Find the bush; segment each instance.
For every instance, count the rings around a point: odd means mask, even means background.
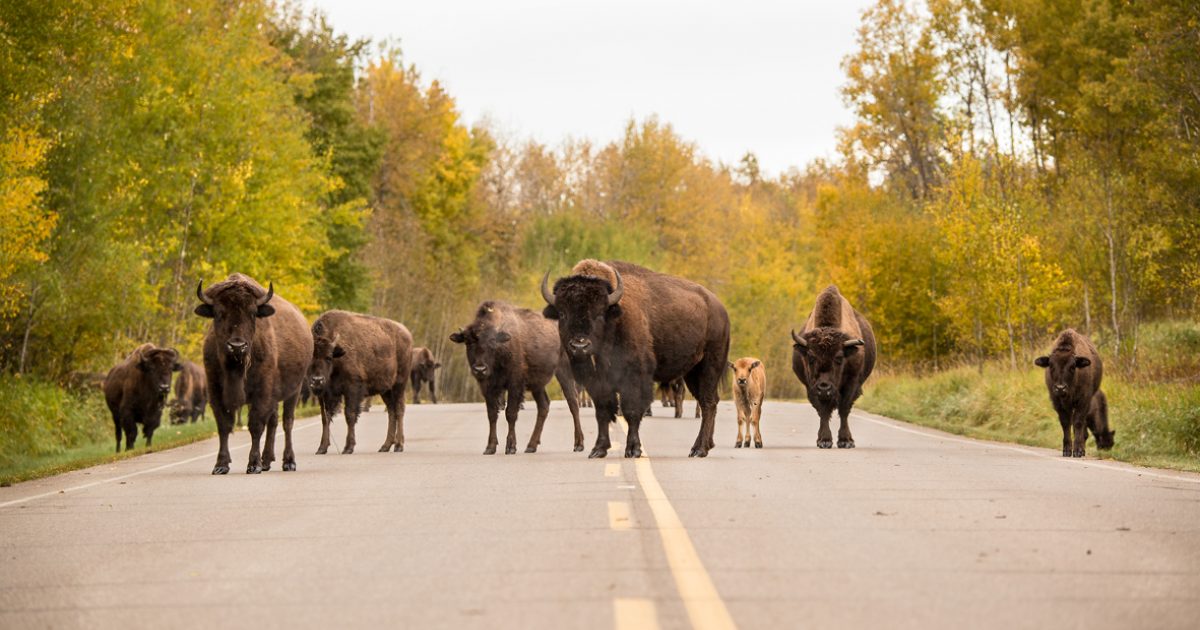
[[[112,422],[101,393],[95,389],[73,394],[52,383],[8,375],[0,375],[0,467],[9,467],[16,459],[60,454],[71,448],[113,439]]]

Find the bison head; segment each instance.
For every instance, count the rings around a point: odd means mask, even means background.
[[[1035,365],[1047,369],[1046,378],[1052,397],[1064,397],[1068,395],[1075,378],[1076,370],[1091,366],[1091,361],[1088,357],[1076,356],[1072,350],[1056,351],[1048,356],[1042,356],[1035,359]]]
[[[179,371],[182,367],[176,350],[165,348],[151,348],[138,353],[136,367],[152,385],[158,397],[165,400],[170,390],[173,372]]]
[[[453,343],[465,344],[468,364],[472,374],[478,380],[483,380],[498,369],[509,353],[508,344],[511,340],[511,335],[498,327],[498,323],[490,316],[493,312],[486,302],[481,308],[475,321],[465,328],[453,333],[449,337]]]
[[[847,359],[857,353],[864,344],[862,339],[852,337],[837,328],[814,328],[800,336],[793,330],[791,334],[793,341],[793,363],[802,366],[809,393],[821,399],[832,400],[837,396],[842,382],[844,367]]]
[[[338,338],[336,334],[332,337],[314,335],[314,347],[313,354],[308,371],[308,376],[310,388],[313,392],[321,393],[330,382],[335,361],[345,356],[347,351],[338,343]]]
[[[197,297],[201,302],[194,311],[197,315],[214,320],[213,329],[218,342],[217,347],[227,358],[239,363],[244,363],[249,354],[258,319],[269,317],[275,313],[275,309],[269,303],[273,296],[273,282],[269,287],[265,295],[259,296],[255,288],[245,283],[238,283],[226,286],[212,299],[206,296],[201,282],[197,287]]]
[[[751,362],[739,359],[736,363],[731,362],[729,365],[734,374],[736,385],[740,388],[747,388],[751,373],[755,369],[761,367],[761,361],[755,360]]]
[[[621,275],[614,269],[616,284],[615,288],[606,280],[590,276],[578,275],[560,279],[555,283],[553,293],[548,288],[549,273],[542,279],[541,292],[548,306],[543,310],[544,317],[557,321],[562,345],[573,359],[589,358],[604,341],[609,323],[620,317],[621,309],[619,302],[623,295],[624,287]]]

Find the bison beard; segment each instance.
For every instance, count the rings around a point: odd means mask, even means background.
[[[621,410],[629,426],[625,457],[639,457],[642,452],[639,431],[641,420],[654,395],[654,384],[682,377],[701,408],[703,419],[689,456],[705,457],[714,446],[713,434],[720,381],[727,364],[730,332],[728,313],[714,294],[692,281],[655,272],[630,263],[584,260],[575,265],[571,275],[557,281],[552,292],[548,287],[549,274],[543,279],[542,294],[547,303],[545,317],[557,320],[561,346],[569,354],[575,379],[587,389],[594,400],[599,435],[589,457],[605,457],[610,446],[609,424],[615,420],[619,398]]]
[[[254,474],[269,470],[274,458],[274,440],[279,418],[279,404],[283,402],[283,424],[285,439],[283,471],[296,470],[292,439],[294,413],[307,367],[312,354],[312,338],[304,317],[296,307],[274,293],[272,286],[266,291],[251,277],[236,273],[205,290],[198,284],[196,314],[212,320],[203,344],[204,362],[212,408],[217,421],[220,443],[214,474],[228,474],[231,460],[228,439],[241,406],[249,404],[248,425],[252,440],[246,473]]]

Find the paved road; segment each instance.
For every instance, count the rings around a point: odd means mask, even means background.
[[[721,403],[717,449],[705,460],[687,459],[698,421],[653,418],[642,429],[648,458],[591,460],[570,451],[570,425],[564,404],[556,401],[539,454],[481,456],[487,434],[481,405],[409,406],[406,453],[376,454],[387,420],[373,412],[360,425],[358,454],[314,456],[320,432],[313,419],[297,422],[298,472],[211,477],[215,440],[0,490],[0,628],[326,628],[378,626],[422,628],[879,628],[1196,628],[1200,618],[1200,476],[1135,468],[1108,462],[1063,460],[1051,451],[972,441],[855,413],[856,450],[816,450],[816,419],[809,405],[768,402],[763,421],[766,449],[734,449],[733,408]],[[244,467],[248,435],[233,439],[235,470]],[[533,425],[528,416],[518,426],[522,446]]]

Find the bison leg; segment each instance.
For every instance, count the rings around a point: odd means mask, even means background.
[[[525,453],[535,453],[540,443],[543,427],[549,412],[550,401],[544,387],[537,387],[532,392],[537,410],[537,417],[534,430],[531,436],[527,447]]]
[[[854,390],[842,391],[839,398],[838,411],[840,421],[837,444],[838,448],[855,448],[855,443],[849,425],[849,418],[855,398]]]
[[[115,450],[118,454],[121,450],[122,430],[122,425],[119,414],[117,411],[109,409],[113,420],[115,432]]]
[[[332,404],[328,403],[324,394],[318,395],[318,405],[321,413],[322,431],[321,441],[315,454],[322,455],[327,454],[329,445],[331,444],[331,437],[330,432],[332,420],[332,414],[330,410]]]
[[[1072,457],[1081,458],[1085,456],[1085,449],[1087,437],[1087,430],[1086,426],[1087,416],[1087,408],[1086,406],[1081,409],[1076,409],[1072,415],[1073,444],[1072,453]]]
[[[261,458],[263,472],[269,471],[273,462],[275,461],[275,437],[279,421],[277,407],[272,409],[271,413],[266,422],[265,436]]]
[[[401,381],[396,384],[397,390],[395,398],[395,409],[393,413],[389,413],[389,416],[395,415],[395,429],[393,437],[393,452],[403,452],[405,444],[404,427],[404,420],[406,409],[404,395],[404,390],[406,385],[406,381]]]
[[[515,426],[521,409],[523,405],[524,389],[523,387],[519,389],[510,389],[508,393],[508,403],[505,411],[508,428],[508,432],[506,438],[506,445],[505,454],[516,454],[516,441]]]
[[[283,427],[285,443],[283,453],[282,471],[296,471],[296,463],[293,445],[292,432],[294,424],[295,414],[295,409],[301,393],[297,393],[283,401]]]
[[[818,409],[819,421],[819,425],[817,441],[818,448],[825,449],[832,448],[833,444],[832,434],[830,426],[830,421],[833,409]]]
[[[261,450],[263,434],[268,420],[274,410],[261,403],[251,405],[248,415],[247,423],[251,438],[251,444],[246,473],[251,474],[258,474],[262,472]]]
[[[589,454],[589,458],[605,458],[611,445],[609,427],[611,423],[615,421],[617,404],[615,393],[610,391],[603,394],[593,391],[591,394],[596,414],[598,433],[594,447]]]
[[[719,399],[718,390],[721,378],[726,368],[727,363],[724,354],[718,362],[713,356],[709,355],[685,376],[685,383],[697,401],[702,420],[700,429],[691,451],[688,457],[705,457],[714,446],[713,439],[717,406]]]
[[[580,391],[575,382],[568,364],[560,367],[556,373],[556,377],[561,387],[574,423],[574,452],[582,452],[584,448],[584,437],[581,426],[579,411]]]
[[[137,428],[135,416],[131,413],[123,414],[122,428],[124,432],[126,445],[124,450],[128,451],[133,449],[136,441]]]
[[[485,402],[489,427],[489,434],[486,446],[483,454],[488,455],[495,454],[498,442],[496,429],[499,411],[500,411],[503,394],[494,395],[490,394],[485,394]]]
[[[1062,445],[1062,457],[1070,457],[1072,454],[1071,429],[1071,422],[1069,413],[1060,411],[1058,414],[1063,435]]]
[[[743,427],[744,419],[742,410],[739,404],[737,407],[737,419],[738,431],[735,444],[735,448],[741,448],[743,441]],[[749,430],[747,428],[747,435],[749,434]]]
[[[420,404],[419,395],[421,384],[421,380],[418,374],[414,373],[410,377],[411,383],[413,390],[412,394],[413,398],[413,404]]]
[[[347,430],[344,447],[341,454],[353,454],[356,443],[356,427],[362,404],[362,397],[359,392],[351,389],[346,392],[344,400],[344,414]],[[389,438],[387,442],[391,442],[391,436],[394,432],[394,415],[389,411]],[[380,449],[385,452],[390,449]]]
[[[429,382],[429,387],[431,399],[433,404],[438,404],[436,392],[435,380],[432,377]]]
[[[234,416],[232,412],[223,408],[222,404],[212,401],[219,401],[223,400],[220,390],[211,390],[210,405],[217,425],[219,438],[219,449],[217,459],[212,474],[216,475],[229,473],[231,461],[228,445],[229,436],[234,427]]]
[[[754,444],[755,448],[763,448],[763,443],[760,430],[761,408],[761,401],[754,404],[752,414],[754,433]]]

